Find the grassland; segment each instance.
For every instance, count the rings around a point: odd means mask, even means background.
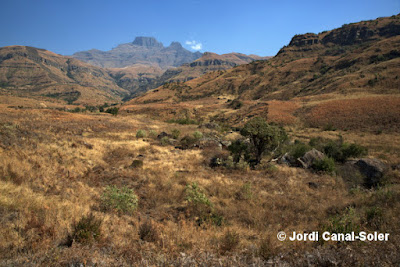
[[[216,265],[220,266],[321,265],[372,265],[391,266],[400,262],[399,216],[400,200],[399,170],[389,170],[386,184],[374,189],[366,189],[361,186],[350,188],[341,175],[328,175],[276,164],[267,164],[256,170],[238,170],[209,167],[212,155],[228,152],[215,148],[200,149],[196,148],[183,150],[162,142],[154,137],[136,138],[136,132],[140,129],[157,133],[179,130],[182,136],[201,130],[205,136],[217,135],[224,140],[237,138],[238,133],[223,130],[216,132],[193,125],[180,125],[152,119],[148,116],[129,113],[117,115],[88,113],[68,113],[33,105],[29,108],[11,108],[8,103],[0,105],[0,266],[131,266],[156,265],[203,266]],[[400,137],[397,131],[386,131],[379,133],[351,129],[330,131],[320,128],[309,128],[295,117],[296,110],[307,107],[307,102],[270,102],[271,120],[288,122],[285,127],[291,138],[305,141],[318,136],[335,140],[339,134],[347,141],[356,142],[369,148],[369,156],[379,158],[391,166],[400,163]],[[277,231],[296,232],[319,231],[343,225],[366,231],[390,232],[389,242],[281,242],[276,239]],[[123,213],[102,208],[103,191],[109,186],[130,188],[138,196],[138,206],[134,211]],[[90,214],[101,221],[99,238],[86,243],[68,240],[81,218]],[[205,205],[208,217],[204,219],[204,209],[189,201],[187,187],[196,183],[209,204]],[[136,160],[144,164],[131,165]],[[281,119],[280,114],[289,114]]]

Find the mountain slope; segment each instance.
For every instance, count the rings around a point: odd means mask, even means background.
[[[136,37],[132,43],[121,44],[109,51],[102,51],[95,49],[75,53],[71,56],[73,57],[93,65],[105,68],[122,68],[136,64],[149,65],[155,65],[164,70],[171,67],[176,67],[186,63],[194,61],[202,55],[200,52],[193,53],[183,48],[181,44],[177,42],[173,42],[170,46],[164,47],[162,43],[158,42],[155,38],[149,37]]]
[[[213,53],[205,52],[202,57],[190,63],[183,64],[182,66],[175,68],[168,69],[159,79],[159,83],[162,84],[166,82],[183,82],[197,78],[208,72],[220,70],[226,70],[234,67],[240,65],[249,63],[256,60],[261,60],[271,58],[269,57],[262,57],[254,55],[248,55],[237,53],[232,53],[220,55]]]
[[[3,93],[10,93],[14,95],[42,98],[51,98],[65,101],[68,103],[101,103],[122,100],[120,99],[129,93],[117,85],[112,77],[104,70],[79,61],[73,58],[62,56],[46,50],[22,46],[11,46],[0,48],[0,91]]]
[[[202,108],[205,115],[213,110],[213,116],[218,115],[214,110],[220,110],[221,120],[234,120],[238,123],[247,117],[263,113],[268,109],[270,114],[277,111],[270,109],[274,106],[278,110],[287,104],[291,107],[289,115],[309,125],[318,126],[328,123],[336,124],[339,128],[360,127],[385,128],[389,127],[400,128],[400,53],[400,15],[349,24],[337,29],[317,34],[310,33],[294,36],[289,45],[282,48],[276,56],[266,61],[258,61],[235,67],[225,72],[213,72],[183,83],[175,83],[167,84],[127,103],[125,109],[134,109],[145,103],[173,103],[177,105],[187,101],[186,106],[195,104],[198,114]],[[341,101],[345,103],[363,103],[355,114],[341,112]],[[244,104],[243,108],[233,111],[225,100],[240,99]],[[370,109],[376,110],[375,117],[388,118],[380,120],[369,120]],[[325,105],[326,109],[321,108],[325,103],[333,100],[338,101],[335,105]],[[208,110],[209,102],[217,105]],[[387,104],[388,109],[384,110],[378,107]],[[375,101],[366,98],[380,96]],[[320,121],[312,120],[317,114]],[[331,116],[328,122],[323,117]],[[153,113],[159,108],[154,105]],[[275,106],[277,100],[282,102]],[[357,120],[351,116],[358,116]],[[389,94],[393,96],[384,97]]]

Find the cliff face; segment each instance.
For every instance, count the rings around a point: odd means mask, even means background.
[[[132,43],[121,44],[109,51],[102,51],[95,49],[74,53],[72,57],[96,66],[107,68],[122,68],[138,64],[152,66],[156,65],[158,67],[165,70],[165,69],[182,65],[182,64],[191,62],[199,58],[202,54],[198,52],[193,53],[183,48],[181,44],[177,42],[173,42],[170,46],[166,47],[161,43],[152,37],[137,37]]]

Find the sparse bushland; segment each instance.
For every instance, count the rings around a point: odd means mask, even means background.
[[[203,149],[199,147],[185,150],[169,146],[160,146],[158,141],[134,137],[138,129],[154,129],[171,133],[173,128],[194,139],[193,133],[200,129],[195,125],[174,125],[133,116],[83,113],[79,114],[50,110],[9,109],[0,107],[0,215],[0,265],[13,266],[31,264],[41,266],[78,265],[168,265],[177,266],[185,264],[260,266],[268,264],[306,265],[308,261],[318,265],[333,261],[343,265],[349,262],[368,265],[375,263],[392,265],[399,261],[393,249],[399,245],[398,232],[400,193],[398,170],[392,170],[386,183],[376,188],[365,189],[361,186],[348,187],[339,175],[333,177],[326,174],[282,165],[267,165],[272,157],[266,152],[261,162],[252,169],[240,170],[234,165],[235,161],[248,163],[245,159],[246,149],[231,150],[216,147]],[[391,165],[397,165],[399,161],[397,151],[400,147],[398,134],[383,133],[379,135],[353,132],[325,132],[315,129],[301,129],[285,127],[292,140],[299,139],[306,146],[324,146],[331,140],[336,141],[338,133],[350,144],[356,143],[367,147],[370,157],[385,156]],[[382,231],[391,233],[389,242],[381,243],[348,242],[345,246],[336,243],[320,244],[305,242],[290,243],[277,241],[277,231],[295,231],[323,230],[328,226],[332,229],[357,229],[365,231]],[[131,189],[137,196],[138,204],[133,212],[121,212],[109,205],[110,209],[104,210],[101,205],[105,190],[108,186],[120,189],[124,187]],[[92,213],[96,221],[101,219],[100,235],[93,235],[95,227],[80,227],[83,238],[76,236],[70,247],[65,240],[68,233],[72,237],[78,221]],[[215,156],[227,160],[232,167],[209,168],[209,159]],[[244,139],[238,132],[221,135],[234,143],[238,139]],[[131,166],[136,161],[144,162],[141,168]],[[321,141],[309,139],[320,135],[326,139]],[[205,139],[209,136],[207,130],[201,129]],[[250,149],[249,158],[254,158],[254,151]],[[308,149],[297,148],[293,151],[304,151]]]
[[[75,242],[83,244],[90,244],[97,241],[101,238],[102,234],[101,228],[102,220],[95,217],[94,214],[88,214],[87,216],[83,216],[78,222],[73,225],[72,233],[68,235],[65,245],[71,246]]]

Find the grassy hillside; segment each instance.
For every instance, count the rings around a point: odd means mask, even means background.
[[[326,127],[327,120],[337,128],[345,129],[359,127],[373,130],[382,129],[398,130],[399,126],[399,96],[400,80],[399,76],[400,56],[400,15],[390,17],[350,24],[334,30],[316,34],[295,35],[289,45],[282,48],[276,56],[266,61],[256,61],[249,64],[239,66],[227,71],[218,71],[206,74],[196,79],[183,83],[173,83],[167,84],[127,103],[126,109],[134,113],[136,109],[143,109],[145,103],[154,114],[158,112],[156,107],[150,107],[156,103],[185,103],[205,116],[210,117],[215,115],[216,109],[212,109],[212,114],[206,110],[213,105],[218,105],[220,119],[240,122],[240,118],[252,117],[262,111],[259,105],[270,106],[270,112],[275,113],[273,101],[280,101],[299,108],[292,109],[288,115],[296,117],[297,121],[309,126]],[[244,104],[242,108],[233,111],[229,107],[229,100],[238,99]],[[342,108],[351,103],[357,103],[357,113],[350,110],[344,115]],[[375,118],[370,118],[368,110],[373,110]],[[319,119],[326,115],[333,116],[332,119]],[[315,118],[314,113],[322,114]]]
[[[119,87],[106,71],[100,68],[84,63],[72,58],[61,56],[46,50],[31,47],[15,46],[6,47],[0,48],[0,93],[32,97],[39,99],[49,100],[53,99],[63,101],[70,104],[73,103],[98,104],[106,102],[111,102],[120,101],[122,97],[128,94],[128,91]]]

